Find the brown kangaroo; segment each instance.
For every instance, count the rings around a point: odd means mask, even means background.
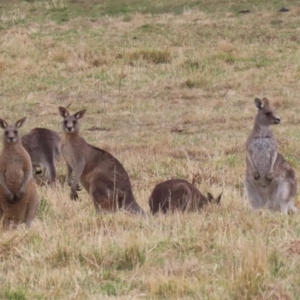
[[[112,212],[120,208],[132,214],[145,215],[145,213],[137,203],[133,194],[130,180],[127,173],[122,165],[117,159],[107,152],[89,144],[79,135],[79,121],[84,115],[87,110],[82,110],[71,116],[65,107],[59,107],[59,112],[64,119],[62,125],[65,136],[65,140],[61,147],[61,152],[67,164],[67,178],[68,184],[71,188],[70,198],[74,200],[78,198],[77,190],[79,180],[84,188],[91,195],[97,213],[103,210]],[[74,177],[73,182],[71,176],[74,170]]]
[[[3,148],[0,157],[0,215],[3,220],[3,226],[6,230],[11,227],[15,228],[19,224],[25,222],[28,229],[36,214],[39,204],[39,200],[32,177],[32,166],[29,154],[22,145],[18,133],[18,129],[23,125],[27,118],[22,118],[12,125],[8,125],[8,123],[2,119],[0,119],[0,127],[4,129],[3,142]]]
[[[172,212],[178,210],[187,212],[200,210],[210,203],[214,203],[219,204],[222,196],[222,192],[216,199],[211,195],[213,194],[208,193],[206,198],[194,185],[187,181],[182,179],[171,179],[157,184],[153,190],[149,199],[149,204],[152,214],[156,214],[160,211],[166,214],[169,210]]]
[[[48,184],[53,184],[56,180],[56,168],[55,164],[59,156],[60,152],[60,143],[61,139],[58,133],[54,131],[44,128],[33,128],[29,133],[25,134],[22,138],[22,144],[29,154],[31,158],[32,164],[36,174],[42,173],[37,170],[41,169],[45,176]]]
[[[268,98],[259,99],[257,97],[254,101],[258,110],[254,122],[254,126],[246,142],[246,164],[245,187],[245,193],[250,205],[253,209],[257,209],[263,207],[273,210],[278,210],[284,213],[293,212],[298,211],[292,202],[297,190],[297,185],[294,171],[288,163],[278,151],[278,144],[270,127],[272,125],[280,124],[280,118],[276,116],[274,111],[271,107]]]

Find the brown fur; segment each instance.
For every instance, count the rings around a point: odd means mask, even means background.
[[[60,114],[64,118],[63,125],[63,130],[65,134],[65,140],[61,147],[61,152],[67,164],[68,176],[68,183],[71,187],[71,191],[70,195],[71,199],[75,200],[79,197],[76,190],[79,180],[84,188],[92,197],[96,211],[99,212],[102,210],[109,211],[114,211],[119,207],[132,214],[144,215],[143,211],[137,203],[132,192],[131,183],[127,173],[122,165],[117,159],[107,152],[89,144],[79,135],[79,120],[85,114],[85,110],[78,112],[71,116],[65,107],[59,107]],[[74,170],[74,177],[73,182],[71,176]]]
[[[194,185],[187,181],[182,179],[171,179],[157,184],[153,190],[149,199],[149,204],[151,212],[154,214],[158,213],[160,211],[166,213],[169,211],[174,212],[175,210],[186,211],[195,211],[200,210],[208,204],[213,202],[219,204],[221,199],[221,193],[216,200],[209,192],[206,198]]]
[[[30,156],[22,145],[18,135],[18,128],[22,126],[26,119],[25,117],[14,124],[15,125],[8,125],[4,120],[0,119],[0,127],[4,129],[3,142],[3,148],[0,157],[0,215],[3,220],[3,226],[6,230],[11,227],[15,227],[19,224],[25,222],[27,227],[29,227],[36,214],[39,203],[39,199],[35,187],[32,177],[32,168]]]
[[[37,174],[38,174],[38,169],[42,169],[45,178],[48,184],[53,184],[56,180],[56,168],[55,164],[59,156],[60,152],[60,143],[61,139],[58,133],[54,131],[44,128],[34,128],[28,133],[22,137],[22,144],[29,154],[31,158],[32,164]]]

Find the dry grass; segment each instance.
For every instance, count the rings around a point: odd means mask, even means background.
[[[251,128],[255,111],[253,98],[266,96],[272,100],[283,123],[274,129],[281,151],[299,173],[300,166],[299,101],[300,56],[299,41],[299,7],[286,0],[283,5],[292,9],[287,13],[279,13],[280,3],[273,7],[268,1],[252,4],[232,0],[230,5],[220,1],[203,1],[203,7],[196,2],[176,1],[175,14],[147,14],[135,13],[126,6],[98,5],[92,1],[29,1],[5,1],[0,11],[0,89],[1,117],[14,120],[25,115],[30,118],[23,131],[42,126],[59,131],[61,127],[57,106],[72,103],[71,112],[87,107],[88,111],[82,122],[82,135],[91,143],[113,153],[124,165],[130,175],[137,200],[145,210],[149,211],[147,200],[153,187],[159,181],[175,177],[191,180],[195,177],[197,186],[204,192],[223,193],[222,205],[197,214],[151,217],[146,220],[130,217],[120,212],[112,215],[95,215],[92,203],[85,191],[81,191],[79,202],[69,201],[69,188],[63,184],[55,190],[39,186],[39,194],[42,200],[38,216],[29,232],[21,226],[17,231],[0,233],[0,299],[298,299],[300,294],[299,281],[299,214],[289,216],[263,211],[259,213],[250,211],[244,199],[243,189],[244,159],[244,142]],[[127,2],[139,11],[159,13],[160,6],[154,0],[151,7],[143,1],[138,5],[133,0]],[[62,161],[59,166],[59,178],[64,178],[66,171]],[[161,12],[173,11],[167,0],[161,7]],[[252,13],[243,15],[235,12],[249,7]],[[92,10],[93,4],[95,9],[107,9],[97,16]],[[80,15],[76,9],[81,5],[86,8]],[[299,195],[295,202],[299,208]]]

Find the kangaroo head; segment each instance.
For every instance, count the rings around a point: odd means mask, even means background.
[[[83,117],[86,111],[87,110],[82,110],[72,115],[70,115],[67,109],[63,107],[59,107],[59,110],[60,114],[63,118],[64,119],[62,125],[63,131],[67,133],[78,133],[80,128],[79,121],[79,119]]]
[[[207,193],[207,199],[209,203],[215,204],[219,205],[222,197],[222,192],[216,199],[211,193]]]
[[[25,117],[10,125],[5,121],[6,120],[0,119],[0,126],[4,131],[4,133],[3,138],[4,142],[11,144],[15,143],[20,140],[19,139],[18,128],[22,127],[26,120],[26,117]]]
[[[266,98],[261,99],[257,98],[254,100],[256,108],[258,109],[255,121],[258,125],[265,126],[269,126],[275,124],[279,124],[280,122],[280,118],[277,116],[276,115],[274,111],[271,107],[268,99]]]

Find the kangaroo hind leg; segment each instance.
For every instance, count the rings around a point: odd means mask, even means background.
[[[102,211],[108,212],[112,212],[115,211],[116,207],[115,207],[113,199],[113,195],[109,195],[111,194],[109,190],[102,186],[95,186],[91,185],[90,190],[90,194],[92,197],[95,209],[98,214]]]
[[[280,207],[280,211],[285,214],[286,214],[290,211],[295,212],[295,210],[297,210],[292,201],[291,188],[290,183],[286,181],[280,181],[276,190],[275,197],[276,202],[278,203]]]
[[[36,192],[34,192],[33,195],[29,195],[26,197],[30,196],[32,197],[29,201],[27,208],[25,220],[26,227],[29,228],[30,228],[32,222],[36,215],[39,205],[40,201]]]

